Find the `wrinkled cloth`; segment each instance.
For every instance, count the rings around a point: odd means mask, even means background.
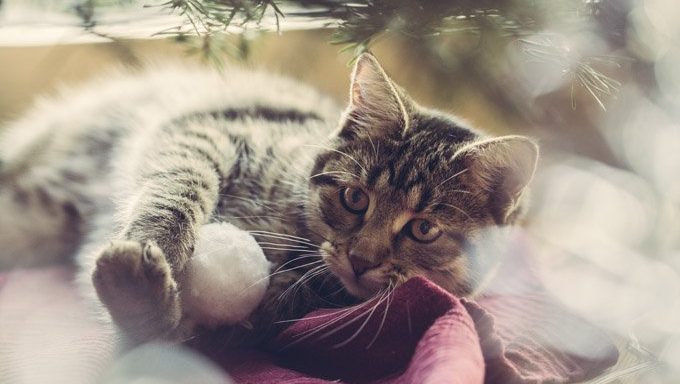
[[[261,350],[208,350],[202,352],[220,366],[236,383],[309,383],[348,382],[386,384],[391,383],[546,383],[577,382],[594,377],[616,363],[619,353],[604,332],[567,310],[546,292],[522,257],[507,262],[483,294],[473,300],[455,297],[424,278],[411,279],[387,296],[377,298],[352,308],[318,310],[293,323]],[[56,266],[0,273],[0,383],[22,382],[87,383],[100,381],[96,378],[116,361],[115,335],[110,330],[90,319],[71,282],[73,275],[71,268]]]
[[[618,352],[606,333],[564,308],[543,287],[527,260],[526,242],[520,238],[508,258],[482,295],[473,300],[455,297],[424,278],[414,278],[397,288],[392,294],[349,309],[319,310],[309,314],[286,329],[262,351],[215,354],[211,357],[223,366],[238,383],[259,383],[270,382],[303,383],[347,382],[391,384],[414,383],[441,384],[468,383],[552,383],[577,382],[593,378],[617,362]]]
[[[393,295],[381,302],[376,300],[350,310],[315,311],[289,327],[269,345],[268,351],[229,352],[214,356],[238,383],[284,382],[289,383],[366,382],[385,383],[553,383],[581,381],[595,376],[616,363],[619,354],[606,335],[596,328],[540,297],[512,298],[485,297],[476,302],[456,298],[425,279],[415,278],[395,290]]]

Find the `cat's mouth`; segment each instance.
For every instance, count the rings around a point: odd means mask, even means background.
[[[358,276],[354,272],[348,257],[346,247],[336,246],[328,242],[324,242],[320,248],[322,257],[328,268],[340,281],[348,292],[352,295],[358,298],[365,299],[372,297],[378,292],[387,286],[387,282],[381,270],[372,271]]]

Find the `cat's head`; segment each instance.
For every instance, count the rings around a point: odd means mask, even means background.
[[[416,275],[425,276],[451,292],[462,295],[470,294],[491,262],[474,251],[485,229],[513,224],[519,215],[523,195],[536,167],[538,148],[532,140],[521,136],[486,138],[478,132],[462,126],[449,116],[419,107],[392,82],[372,55],[364,54],[357,60],[353,73],[349,105],[328,148],[318,155],[310,180],[308,219],[312,229],[325,239],[321,249],[326,264],[353,296],[366,298],[387,287],[397,285]]]

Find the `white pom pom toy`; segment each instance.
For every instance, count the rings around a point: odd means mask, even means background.
[[[224,223],[211,223],[203,226],[200,230],[193,256],[187,264],[183,280],[182,299],[185,311],[195,323],[208,326],[233,325],[245,320],[261,301],[269,284],[270,265],[261,248],[250,234],[230,224]]]

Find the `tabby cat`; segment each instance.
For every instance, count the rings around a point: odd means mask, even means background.
[[[521,217],[523,194],[534,173],[538,151],[535,142],[519,135],[489,138],[442,113],[420,107],[390,80],[373,55],[360,55],[353,71],[349,105],[343,112],[331,100],[295,82],[270,75],[233,69],[220,74],[203,69],[169,68],[146,73],[121,75],[43,102],[6,130],[0,142],[0,265],[32,264],[38,258],[55,260],[77,252],[83,290],[97,297],[123,333],[139,341],[176,335],[187,316],[181,311],[181,273],[191,255],[200,225],[227,220],[254,235],[275,267],[265,299],[249,320],[256,329],[269,329],[277,320],[294,318],[317,306],[342,305],[367,298],[421,274],[454,294],[469,295],[479,286],[495,261],[477,249],[488,228],[506,227]]]

